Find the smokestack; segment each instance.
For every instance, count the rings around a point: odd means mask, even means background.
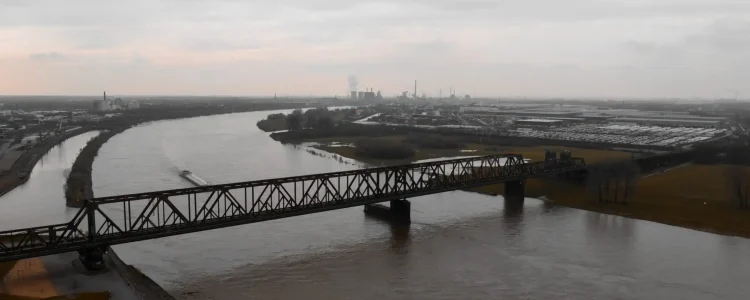
[[[103,100],[106,100],[106,91],[104,91],[103,96]]]
[[[414,99],[418,98],[417,97],[417,80],[415,80],[414,89]]]

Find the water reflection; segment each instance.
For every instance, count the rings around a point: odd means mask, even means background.
[[[567,208],[557,205],[549,201],[543,201],[541,206],[542,210],[542,214],[547,214],[552,215],[560,213],[562,209],[563,210]]]
[[[525,201],[522,200],[520,201],[516,199],[504,199],[503,218],[502,218],[505,229],[507,235],[512,236],[516,236],[520,235],[521,231],[521,226],[523,222],[524,214],[524,209]]]
[[[396,253],[404,254],[408,253],[408,247],[410,243],[410,239],[411,225],[405,224],[401,224],[394,222],[389,222],[390,231],[391,235],[390,242],[391,240],[391,249]]]
[[[585,212],[586,227],[588,234],[596,239],[607,238],[613,238],[625,240],[631,240],[634,236],[634,220],[628,218],[612,215],[590,212]]]

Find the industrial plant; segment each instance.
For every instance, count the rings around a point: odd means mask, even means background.
[[[363,124],[374,124],[418,127],[430,130],[453,132],[459,132],[520,140],[535,141],[539,143],[552,142],[578,146],[586,145],[597,148],[621,149],[649,151],[669,151],[691,147],[696,144],[709,142],[728,137],[735,133],[744,134],[744,129],[726,116],[705,116],[686,111],[654,111],[635,109],[622,109],[589,105],[536,104],[529,103],[504,103],[499,105],[485,106],[476,105],[416,104],[389,104],[380,109],[381,113],[359,122]]]
[[[124,100],[120,98],[115,98],[114,100],[108,99],[105,91],[102,99],[93,101],[93,107],[94,111],[101,112],[121,110],[131,110],[140,108],[140,103],[136,100]]]

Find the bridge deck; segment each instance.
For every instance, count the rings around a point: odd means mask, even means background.
[[[67,223],[0,232],[0,262],[125,243],[258,222],[344,208],[444,192],[582,169],[586,164],[579,158],[563,161],[525,163],[520,155],[507,154],[367,169],[187,188],[98,198],[92,199]]]

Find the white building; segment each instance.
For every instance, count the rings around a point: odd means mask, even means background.
[[[126,103],[126,108],[129,110],[137,109],[141,106],[140,105],[139,101],[135,100],[131,100]]]
[[[21,141],[21,144],[26,145],[35,145],[37,142],[39,138],[38,136],[25,136],[27,137],[23,137]]]
[[[110,100],[94,100],[93,103],[94,110],[100,112],[113,110],[114,108],[113,102]]]

